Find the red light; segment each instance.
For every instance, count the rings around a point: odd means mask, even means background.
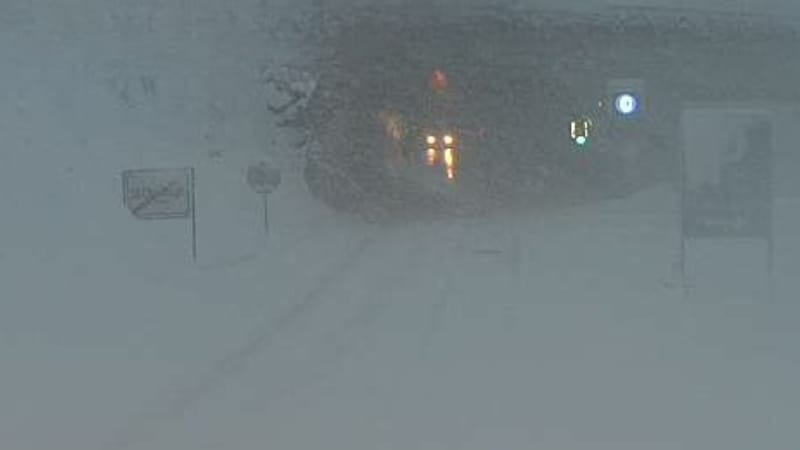
[[[447,75],[444,71],[437,69],[432,73],[430,81],[431,88],[437,91],[442,91],[448,88],[449,81]]]

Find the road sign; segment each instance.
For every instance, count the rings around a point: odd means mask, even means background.
[[[618,117],[630,119],[636,118],[640,116],[643,110],[645,93],[645,82],[641,79],[611,79],[607,84],[607,94],[611,101],[609,102],[612,108],[612,113]]]
[[[771,233],[772,201],[771,183],[772,153],[772,126],[769,117],[756,111],[693,110],[684,113],[684,124],[686,145],[684,157],[685,169],[685,178],[683,208],[683,225],[684,235],[689,238],[710,237],[768,237]]]
[[[259,162],[261,163],[249,167],[246,176],[248,185],[256,192],[262,194],[268,194],[273,192],[277,189],[281,182],[282,177],[281,172],[278,168],[273,167],[264,162]]]
[[[772,167],[773,125],[770,109],[764,107],[741,105],[693,105],[686,108],[682,114],[683,142],[683,174],[681,206],[681,268],[686,288],[686,264],[687,240],[714,238],[751,238],[762,239],[767,243],[767,273],[772,274],[774,246],[772,223],[773,212]]]
[[[250,166],[247,171],[246,178],[248,185],[257,193],[261,194],[263,199],[264,215],[264,224],[265,232],[268,236],[270,232],[269,219],[269,208],[268,195],[275,191],[281,183],[282,176],[280,169],[272,166],[263,161]]]
[[[639,103],[636,93],[626,93],[619,93],[616,97],[614,101],[614,106],[617,113],[624,116],[629,116],[636,113],[638,111]]]
[[[146,170],[130,170],[123,172],[123,188],[125,205],[136,218],[143,219],[189,218],[193,207],[191,200],[192,192],[192,169],[148,169]]]
[[[193,259],[197,257],[196,223],[195,206],[195,173],[193,168],[183,168],[179,169],[157,169],[127,170],[122,173],[123,191],[123,203],[135,218],[144,220],[165,219],[186,219],[191,218],[192,228],[192,249]]]

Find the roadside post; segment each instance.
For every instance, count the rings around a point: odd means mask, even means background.
[[[268,200],[269,194],[273,193],[279,187],[282,177],[281,170],[262,161],[249,167],[246,174],[246,179],[247,183],[254,191],[262,196],[264,212],[264,227],[266,236],[270,235],[269,214],[269,204]]]

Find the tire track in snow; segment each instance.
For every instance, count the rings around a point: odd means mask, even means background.
[[[266,350],[283,332],[309,315],[330,297],[325,294],[338,287],[347,276],[357,270],[367,253],[376,243],[375,236],[369,236],[359,241],[353,250],[321,277],[309,292],[276,321],[256,330],[242,345],[215,361],[210,367],[208,371],[196,379],[179,386],[159,397],[152,406],[136,417],[101,448],[109,450],[120,450],[129,449],[152,440],[161,428],[181,420],[201,402],[215,392],[224,388],[227,380],[244,372],[253,359]]]
[[[383,267],[384,272],[380,277],[370,279],[370,286],[359,296],[363,299],[342,322],[336,331],[326,334],[326,338],[320,340],[325,344],[316,354],[328,356],[316,362],[308,377],[299,377],[292,385],[278,388],[279,395],[267,397],[263,402],[270,404],[293,396],[302,390],[325,381],[352,356],[367,350],[367,347],[375,343],[374,336],[377,331],[374,326],[390,307],[393,294],[402,288],[420,266],[419,261],[420,245],[407,245],[408,240],[398,243],[405,248],[400,257],[391,259],[392,265]],[[399,237],[404,238],[408,236],[401,233]],[[306,373],[303,369],[297,373]]]

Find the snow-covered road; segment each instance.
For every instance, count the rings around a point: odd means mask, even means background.
[[[778,294],[771,300],[766,292],[760,243],[694,246],[693,294],[684,299],[674,265],[677,257],[676,200],[670,188],[662,187],[631,198],[547,214],[524,212],[383,227],[371,226],[326,211],[289,181],[284,192],[275,196],[276,221],[272,238],[237,260],[188,264],[187,254],[156,264],[93,251],[71,251],[71,264],[62,259],[23,261],[4,268],[4,289],[27,294],[4,298],[2,320],[3,375],[0,431],[5,449],[120,449],[273,448],[409,449],[552,448],[721,449],[784,448],[784,442],[799,442],[794,424],[800,419],[799,361],[795,267],[798,252],[796,202],[779,202]]]
[[[124,425],[116,443],[123,448],[440,449],[528,448],[599,449],[724,449],[779,448],[798,439],[794,425],[800,416],[800,398],[794,385],[799,373],[796,325],[798,307],[787,294],[770,301],[758,273],[706,251],[725,275],[727,291],[698,278],[696,291],[688,300],[672,285],[675,250],[674,215],[668,190],[661,189],[627,200],[541,218],[526,213],[387,228],[366,228],[360,233],[342,229],[316,238],[315,247],[337,234],[348,243],[330,265],[312,251],[299,266],[322,269],[296,292],[294,301],[246,325],[245,339],[228,339],[230,348],[146,402],[147,406]],[[734,258],[758,260],[745,245]],[[274,275],[265,275],[264,284],[274,282]]]
[[[90,273],[68,273],[58,280],[57,262],[39,269],[51,276],[19,310],[13,322],[4,317],[4,403],[2,436],[7,448],[194,449],[198,448],[465,449],[502,448],[617,449],[721,449],[784,448],[784,442],[798,442],[795,424],[800,417],[800,394],[794,385],[800,373],[797,324],[796,280],[782,278],[783,291],[771,301],[765,292],[756,244],[702,249],[713,270],[694,274],[695,292],[686,300],[676,285],[675,199],[668,188],[659,188],[629,199],[544,215],[521,213],[388,227],[371,227],[319,210],[315,229],[300,231],[277,227],[273,239],[248,258],[220,265],[160,267],[158,272],[123,273],[111,262],[92,264]],[[779,257],[788,262],[796,242],[787,235]],[[793,270],[779,262],[780,278]],[[107,281],[92,288],[94,276]]]

